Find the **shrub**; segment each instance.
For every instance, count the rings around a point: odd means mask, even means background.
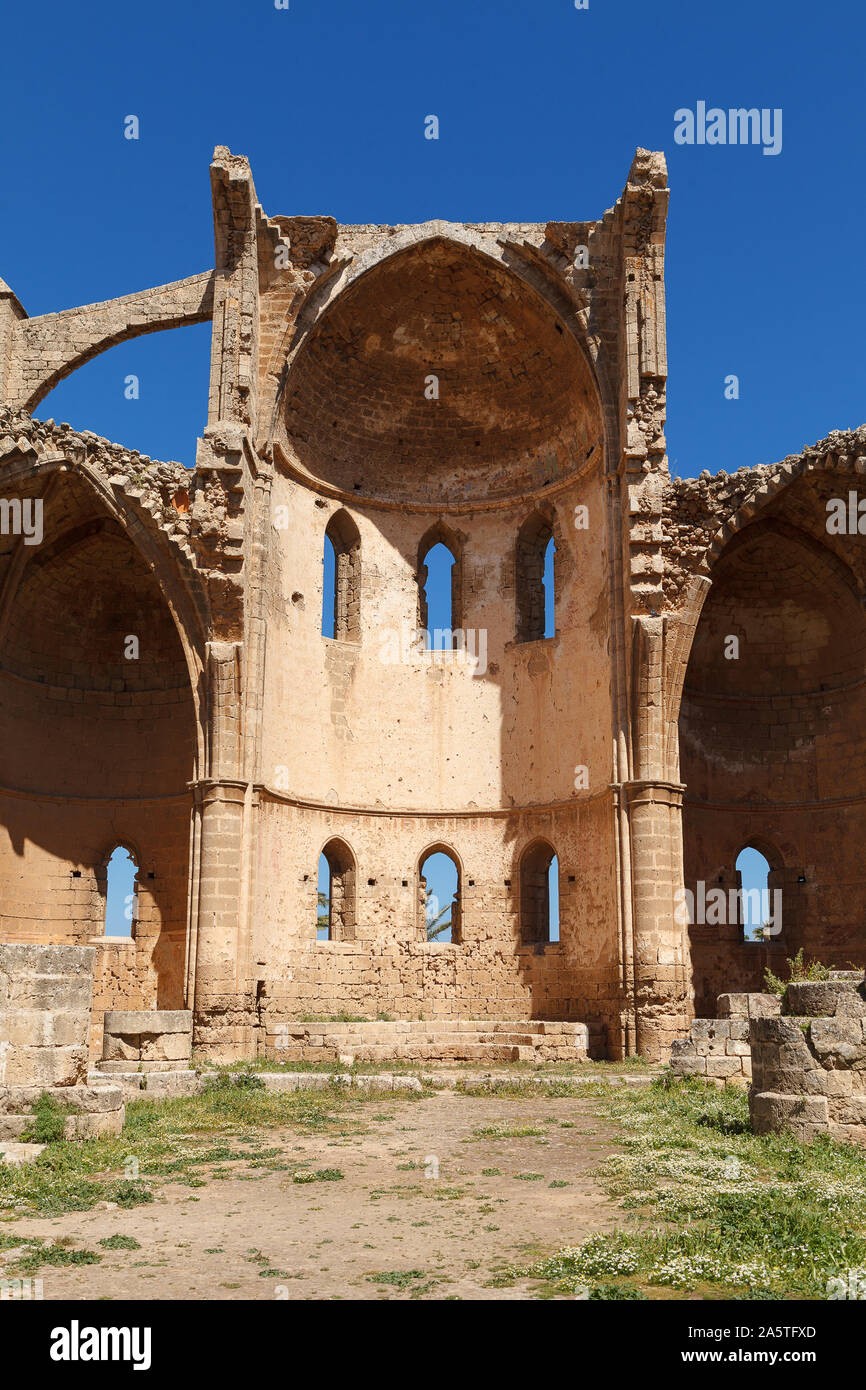
[[[828,980],[830,971],[828,967],[816,960],[806,961],[802,947],[793,958],[787,958],[788,978],[784,980],[774,974],[769,967],[765,970],[764,983],[766,991],[782,996],[788,983],[795,982]]]

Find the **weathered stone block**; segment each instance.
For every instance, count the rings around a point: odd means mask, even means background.
[[[827,1098],[815,1096],[811,1097],[771,1092],[760,1092],[753,1090],[750,1094],[749,1101],[752,1126],[756,1133],[770,1133],[793,1127],[797,1128],[810,1125],[826,1130],[830,1118]]]
[[[860,996],[847,982],[826,980],[818,982],[811,981],[790,983],[785,990],[784,1005],[786,1013],[799,1016],[820,1017],[834,1017],[838,1012],[866,1014],[866,1004]]]

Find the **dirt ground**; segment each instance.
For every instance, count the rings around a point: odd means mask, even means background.
[[[159,1184],[152,1205],[75,1213],[56,1218],[20,1218],[14,1232],[54,1241],[65,1236],[103,1256],[98,1265],[40,1269],[44,1299],[471,1299],[524,1299],[532,1297],[532,1285],[522,1280],[512,1287],[490,1287],[498,1270],[577,1243],[596,1230],[608,1230],[623,1220],[621,1210],[604,1194],[589,1172],[613,1147],[613,1133],[585,1099],[474,1098],[445,1093],[410,1103],[383,1100],[364,1106],[364,1135],[332,1138],[271,1129],[255,1131],[294,1164],[343,1172],[342,1180],[296,1183],[289,1172],[261,1172],[240,1162],[195,1189],[175,1183]],[[490,1126],[539,1129],[542,1135],[478,1138],[473,1132]],[[102,1250],[97,1242],[115,1234],[136,1238],[139,1250]]]

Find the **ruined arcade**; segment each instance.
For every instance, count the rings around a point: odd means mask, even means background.
[[[827,529],[828,504],[855,491],[866,469],[866,430],[838,433],[780,463],[674,480],[666,462],[664,253],[668,190],[663,155],[638,150],[619,200],[595,222],[344,227],[325,216],[268,216],[258,203],[248,162],[218,146],[211,169],[216,265],[187,280],[32,319],[0,280],[0,942],[93,947],[95,1050],[105,1011],[192,1010],[197,1051],[224,1060],[256,1056],[301,1019],[350,1013],[414,1025],[584,1024],[594,1054],[662,1058],[722,991],[760,991],[765,965],[800,949],[842,968],[865,963],[864,784],[866,765],[866,571],[859,534]],[[53,385],[101,351],[139,334],[213,321],[208,419],[193,471],[33,417]],[[746,939],[741,921],[689,923],[682,889],[737,886],[736,858],[747,845],[763,852],[784,905],[783,929],[761,944]],[[425,626],[424,559],[438,541],[452,553],[452,624],[468,641],[436,658],[402,636]],[[433,849],[451,855],[460,876],[451,942],[426,940],[422,864]],[[136,922],[129,941],[104,936],[107,857],[123,844],[138,865]],[[335,553],[334,638],[321,635],[325,535]],[[543,636],[542,558],[555,541],[555,636]],[[318,939],[316,866],[323,851],[332,870],[328,940]],[[545,939],[546,872],[554,855],[559,865],[559,940]],[[41,535],[21,530],[40,502]]]

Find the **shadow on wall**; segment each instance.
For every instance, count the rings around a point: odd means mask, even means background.
[[[134,848],[142,876],[142,910],[136,933],[144,971],[154,973],[160,1001],[175,1002],[182,979],[187,903],[190,803],[188,784],[195,775],[195,708],[184,649],[158,580],[119,522],[105,511],[95,492],[80,475],[52,473],[45,488],[43,544],[25,548],[12,536],[0,552],[0,582],[5,581],[0,627],[0,745],[4,749],[0,794],[0,929],[5,940],[82,941],[105,930],[104,874],[109,853],[120,844]]]
[[[703,883],[736,896],[737,888],[769,889],[772,929],[764,942],[755,938],[768,908],[754,897],[741,916],[729,908],[723,921],[696,921],[690,932],[697,1009],[712,1009],[718,993],[759,991],[767,963],[778,973],[784,958],[803,948],[807,957],[843,967],[866,956],[866,867],[862,854],[866,823],[862,776],[866,760],[866,631],[858,576],[864,567],[856,544],[828,539],[826,502],[840,484],[825,472],[800,478],[773,503],[770,511],[738,532],[714,565],[712,585],[698,623],[685,680],[679,723],[682,779],[686,784],[683,824],[686,888],[697,896]]]

